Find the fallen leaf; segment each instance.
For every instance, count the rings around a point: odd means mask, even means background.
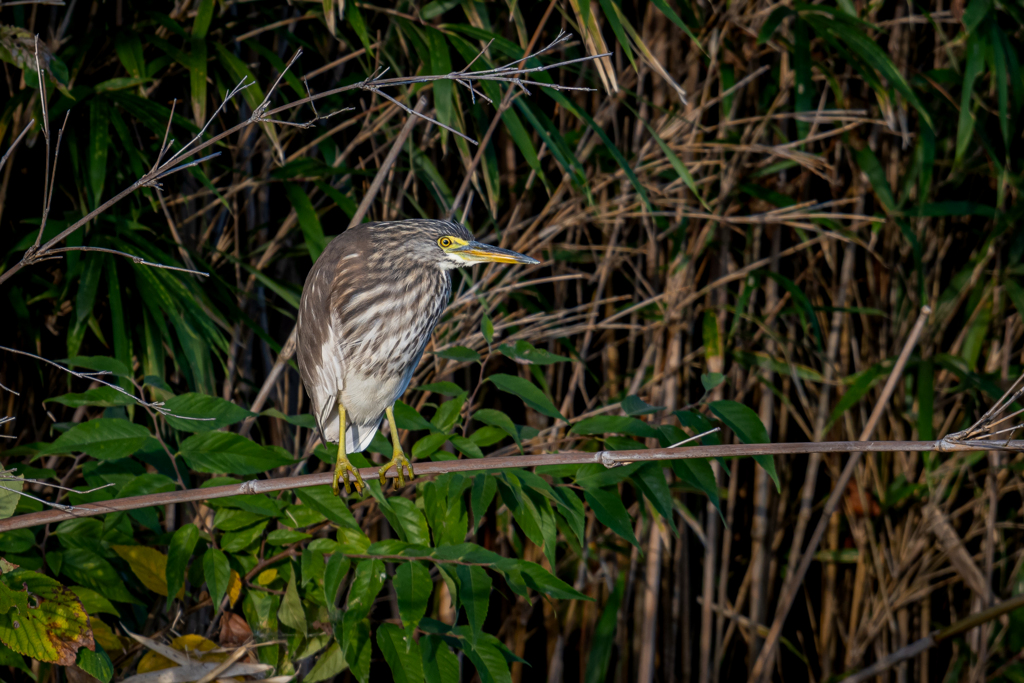
[[[221,647],[238,647],[247,641],[252,635],[252,631],[245,619],[242,616],[232,612],[225,612],[221,617],[219,638]]]
[[[171,641],[169,648],[186,654],[185,658],[177,657],[181,662],[198,661],[204,663],[218,663],[224,661],[230,653],[210,653],[209,651],[218,648],[217,644],[198,634],[187,634],[178,637]],[[150,649],[141,659],[137,667],[137,674],[143,674],[170,668],[179,664],[156,649]],[[168,646],[162,646],[157,649],[164,649]],[[160,644],[152,643],[150,647]]]

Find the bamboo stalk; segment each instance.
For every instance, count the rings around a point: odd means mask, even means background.
[[[416,474],[421,476],[460,472],[561,465],[600,463],[610,467],[637,462],[734,457],[758,455],[781,455],[820,452],[831,453],[888,452],[896,451],[917,452],[969,452],[998,446],[999,450],[1024,451],[1024,440],[1011,440],[998,442],[973,440],[963,442],[942,439],[931,441],[851,441],[808,443],[759,444],[731,444],[683,448],[561,453],[415,463]],[[16,516],[0,521],[0,532],[115,512],[183,502],[209,500],[232,496],[275,492],[331,484],[333,475],[330,471],[316,474],[250,481],[235,485],[193,489],[131,497],[79,506],[58,506],[51,510]],[[377,468],[360,468],[360,474],[368,479],[377,476]],[[397,476],[393,469],[384,475],[389,478]]]

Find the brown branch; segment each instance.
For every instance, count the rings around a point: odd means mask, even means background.
[[[734,444],[678,448],[521,455],[415,463],[416,474],[422,476],[458,472],[546,466],[600,463],[610,467],[637,462],[763,455],[780,455],[818,453],[905,452],[954,452],[988,450],[1024,451],[1024,440],[996,441],[957,441],[947,438],[931,441],[854,441],[760,444]],[[184,502],[216,499],[238,495],[268,493],[331,484],[332,472],[250,481],[235,485],[193,489],[131,497],[73,507],[68,511],[53,510],[27,514],[0,520],[0,532],[58,522],[69,519]],[[360,469],[362,477],[372,479],[377,476],[378,467]],[[395,470],[389,470],[385,477],[397,477]]]

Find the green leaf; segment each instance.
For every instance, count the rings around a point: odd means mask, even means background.
[[[423,513],[412,500],[396,496],[389,499],[393,511],[400,524],[398,531],[402,540],[417,545],[430,546],[429,528]]]
[[[216,513],[213,522],[214,527],[223,531],[235,531],[252,525],[263,519],[265,516],[251,511],[229,508],[219,508]]]
[[[215,611],[219,611],[220,606],[229,584],[231,571],[227,557],[221,550],[214,548],[209,548],[203,556],[204,575]]]
[[[357,562],[348,597],[346,619],[351,615],[357,622],[368,616],[373,604],[385,581],[384,563],[380,560],[361,560]]]
[[[356,626],[367,618],[377,596],[383,586],[386,577],[382,560],[361,560],[356,563],[355,571],[348,594],[347,608],[343,617],[343,641],[342,645],[347,661],[355,659],[349,654],[365,645],[369,637],[368,628],[365,634]]]
[[[498,347],[497,351],[521,364],[532,365],[548,365],[571,360],[570,358],[552,353],[544,349],[538,349],[528,342],[523,340],[515,342],[514,346],[510,344],[503,344]]]
[[[485,313],[483,313],[481,321],[481,332],[489,346],[493,343],[494,335],[494,327],[491,318]]]
[[[473,440],[457,435],[452,435],[448,439],[456,449],[464,455],[471,458],[482,458],[484,455],[481,449]]]
[[[88,187],[91,191],[92,206],[97,207],[101,203],[107,172],[108,149],[110,144],[108,102],[105,97],[95,97],[89,103],[90,123],[87,166],[89,183]]]
[[[716,401],[709,405],[710,410],[730,428],[746,444],[762,443],[769,443],[769,437],[763,424],[757,414],[750,408],[734,401]],[[769,475],[780,492],[781,488],[774,464],[774,458],[770,455],[754,455],[754,459]]]
[[[337,526],[356,530],[360,530],[359,526],[345,502],[335,495],[328,484],[320,486],[300,488],[295,490],[295,494],[301,501],[323,515]]]
[[[708,496],[715,508],[721,512],[719,491],[714,473],[708,461],[703,459],[681,459],[672,461],[672,467],[677,476],[696,490],[704,492]]]
[[[360,13],[354,4],[348,4],[345,10],[345,18],[356,34],[366,51],[366,53],[372,60],[373,56],[372,44],[364,21]]]
[[[710,392],[722,383],[725,379],[725,375],[721,373],[713,372],[709,373],[701,373],[701,382],[705,392]]]
[[[627,415],[632,416],[651,414],[664,410],[664,407],[648,405],[637,396],[631,395],[624,398],[620,405],[622,409]]]
[[[429,434],[415,442],[412,449],[411,453],[413,460],[425,460],[439,450],[448,441],[448,435],[444,433]]]
[[[885,368],[880,364],[875,364],[852,377],[854,381],[845,392],[836,404],[829,418],[828,427],[830,428],[841,415],[860,401],[874,385],[885,376]]]
[[[702,338],[705,351],[705,357],[710,366],[712,359],[723,357],[721,336],[720,335],[717,317],[713,311],[706,310],[702,319]]]
[[[626,572],[619,572],[618,580],[604,607],[595,627],[587,660],[585,679],[585,683],[603,683],[607,677],[607,671],[613,650],[613,646],[618,620],[618,614],[622,599],[625,585]]]
[[[474,525],[473,529],[474,533],[479,527],[484,515],[489,507],[497,492],[497,483],[494,477],[488,474],[485,473],[474,476],[470,500],[470,504],[473,516]]]
[[[547,595],[555,599],[589,599],[587,596],[577,591],[568,584],[555,576],[545,568],[536,563],[525,560],[506,560],[496,565],[501,571],[507,572],[512,568],[519,573],[523,581],[531,588],[536,591]]]
[[[327,245],[327,241],[318,216],[308,196],[298,184],[286,182],[284,188],[289,201],[296,212],[298,220],[311,260],[315,262],[323,252]]]
[[[269,545],[278,546],[290,545],[313,537],[310,534],[298,531],[287,529],[277,529],[267,534],[267,542]]]
[[[335,641],[328,648],[325,652],[317,657],[313,666],[309,672],[303,679],[303,683],[319,683],[322,681],[333,679],[346,668],[346,662],[339,643]]]
[[[106,597],[91,589],[80,586],[69,587],[77,596],[88,614],[93,615],[103,613],[110,614],[120,618],[120,613]]]
[[[495,644],[477,642],[465,649],[466,654],[473,664],[483,683],[512,683],[508,662],[502,652]]]
[[[682,160],[678,157],[668,145],[656,132],[653,127],[641,118],[651,136],[661,148],[662,152],[669,161],[673,169],[690,191],[693,197],[697,199],[708,212],[712,211],[711,207],[704,198],[697,187],[694,179]]]
[[[466,390],[454,383],[446,382],[439,382],[422,385],[418,387],[413,387],[414,389],[422,391],[429,391],[448,396],[457,396],[461,394],[465,394]]]
[[[192,32],[192,37],[200,39],[205,38],[209,29],[212,20],[214,9],[214,0],[201,0],[193,23]]]
[[[630,63],[633,67],[634,71],[638,70],[628,39],[624,31],[615,7],[614,8],[609,0],[599,0],[605,19],[611,26],[616,39]]]
[[[975,124],[975,117],[971,110],[971,101],[976,80],[984,68],[985,42],[982,36],[977,33],[973,33],[967,38],[966,53],[966,61],[961,92],[961,98],[955,150],[955,163],[960,164],[971,143]]]
[[[493,383],[501,390],[515,395],[522,399],[529,407],[546,416],[557,419],[565,419],[545,394],[531,382],[520,377],[499,373],[488,377],[487,380]]]
[[[46,454],[59,453],[82,452],[101,460],[116,460],[129,456],[143,446],[151,434],[146,428],[121,419],[105,418],[98,418],[74,426],[62,435],[52,444],[41,451]]]
[[[264,521],[253,526],[229,533],[225,533],[221,540],[221,546],[225,551],[235,553],[245,550],[260,538],[268,523]]]
[[[709,406],[711,412],[724,422],[746,444],[760,443],[769,443],[769,438],[766,429],[757,414],[750,408],[735,401],[724,400],[712,402]]]
[[[343,553],[338,552],[333,554],[329,557],[325,568],[324,579],[324,596],[326,604],[333,607],[337,599],[337,593],[343,579],[348,572],[351,562],[349,558],[345,557]]]
[[[458,658],[449,648],[442,638],[434,635],[421,636],[419,642],[421,649],[424,674],[426,683],[448,683],[459,680],[459,663]]]
[[[419,643],[397,625],[389,623],[383,623],[378,627],[376,637],[377,643],[391,671],[395,683],[418,683],[424,680],[423,662]]]
[[[481,356],[475,351],[463,346],[454,346],[434,353],[436,355],[443,358],[460,362],[480,362]]]
[[[584,491],[585,499],[599,521],[619,536],[640,549],[639,544],[634,534],[630,518],[617,492],[609,489],[589,488]]]
[[[618,415],[601,415],[583,419],[570,429],[570,434],[589,435],[601,435],[611,433],[621,433],[648,438],[658,438],[660,432],[651,425],[636,418]]]
[[[762,45],[769,40],[784,19],[795,14],[792,9],[785,7],[777,7],[769,16],[760,29],[757,38],[757,44]]]
[[[396,570],[392,581],[396,593],[400,618],[408,636],[407,643],[411,643],[415,628],[426,613],[433,587],[429,569],[420,562],[403,562]]]
[[[2,579],[6,587],[14,591],[25,591],[33,597],[25,610],[16,610],[0,615],[0,641],[16,652],[40,661],[66,666],[75,665],[77,652],[84,646],[92,646],[89,618],[75,594],[52,578],[33,572],[20,570],[4,574]]]
[[[492,409],[482,409],[477,411],[473,414],[473,418],[483,423],[500,429],[515,440],[516,444],[520,446],[520,440],[518,431],[515,425],[509,417],[504,412]]]
[[[668,524],[674,534],[678,534],[674,521],[672,496],[663,471],[665,463],[650,462],[646,464],[631,475],[631,480],[640,488],[644,495],[652,504],[657,511]]]
[[[394,404],[394,414],[397,426],[401,429],[407,429],[412,431],[421,430],[428,430],[432,432],[438,431],[436,427],[424,418],[412,407],[400,400]]]
[[[203,432],[190,437],[180,444],[180,452],[191,469],[203,473],[249,475],[261,473],[280,466],[294,464],[293,460],[285,455],[283,449],[279,451],[259,445],[237,434],[228,432]]]
[[[95,552],[86,548],[74,547],[65,549],[61,569],[63,574],[69,577],[76,583],[95,590],[111,600],[119,602],[134,603],[139,603],[127,590],[119,574],[108,561]]]
[[[138,402],[130,396],[111,387],[102,386],[87,390],[83,393],[71,393],[45,400],[44,403],[58,403],[70,407],[92,406],[99,407],[112,407],[134,405]]]
[[[181,526],[174,533],[168,546],[166,574],[166,580],[169,596],[175,596],[184,585],[185,572],[188,562],[192,555],[199,538],[199,529],[193,524],[189,523]],[[168,599],[166,605],[169,612],[173,600]]]
[[[461,395],[444,402],[438,407],[431,421],[437,428],[443,432],[449,432],[457,422],[466,399],[466,394]]]
[[[189,432],[203,432],[216,430],[241,421],[255,414],[222,398],[196,393],[187,393],[173,397],[165,402],[165,408],[171,412],[165,417],[169,425],[176,429]],[[202,418],[200,419],[183,419],[185,418]]]
[[[865,146],[856,152],[856,158],[857,166],[867,175],[876,196],[887,214],[893,214],[896,210],[896,201],[884,171],[878,159],[869,147]]]
[[[95,652],[83,647],[78,650],[76,663],[79,668],[103,683],[109,683],[112,679],[114,671],[113,665],[109,657],[103,648],[98,643],[94,644]]]
[[[456,571],[459,581],[459,599],[466,613],[471,628],[475,639],[481,634],[488,610],[492,585],[492,580],[483,567],[473,566],[457,565]]]
[[[292,570],[289,574],[288,584],[278,612],[279,621],[306,636],[308,635],[306,618],[301,599],[298,593],[295,576],[296,572]]]
[[[21,497],[19,494],[23,489],[24,484],[22,480],[23,476],[19,475],[15,478],[8,474],[3,481],[0,481],[0,519],[6,519],[12,516],[15,512],[19,501]]]

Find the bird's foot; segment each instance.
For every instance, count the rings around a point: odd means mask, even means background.
[[[352,484],[355,486],[357,493],[362,493],[365,484],[360,474],[358,469],[353,466],[344,454],[339,454],[334,473],[332,485],[332,489],[335,496],[339,495],[339,481],[343,482],[346,495],[351,494],[349,479],[350,472],[353,479]]]
[[[405,479],[403,471],[403,465],[408,472],[409,481],[411,482],[414,477],[414,473],[411,464],[402,451],[399,450],[394,452],[392,460],[388,463],[380,468],[379,473],[379,479],[382,486],[385,484],[386,475],[387,471],[393,467],[397,467],[397,481],[395,484],[395,490],[405,485]]]

